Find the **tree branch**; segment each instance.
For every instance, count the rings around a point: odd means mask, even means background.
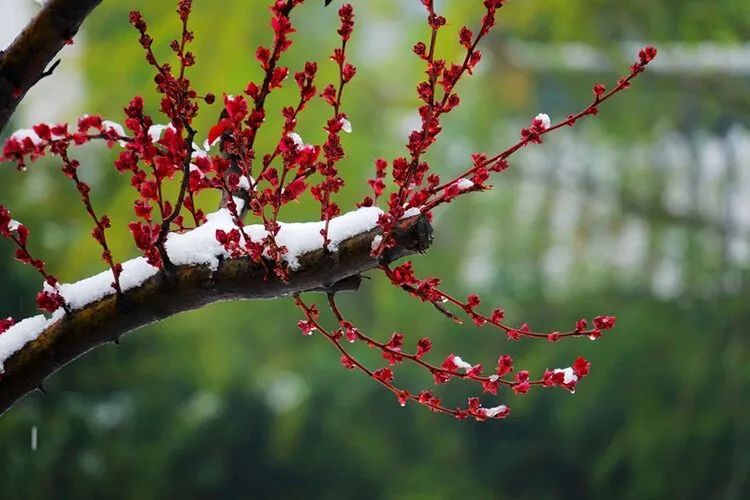
[[[290,272],[289,280],[285,282],[267,274],[263,265],[245,257],[223,261],[214,273],[208,266],[179,266],[169,273],[159,273],[137,287],[127,290],[120,299],[113,294],[73,312],[45,329],[36,340],[30,342],[6,360],[5,370],[0,379],[0,415],[26,394],[40,388],[44,380],[67,363],[97,346],[116,341],[124,334],[187,310],[197,309],[211,303],[226,300],[272,299],[308,291],[332,292],[359,289],[361,273],[375,268],[382,262],[370,255],[373,239],[382,232],[379,227],[343,240],[335,253],[321,249],[300,255],[298,269]],[[425,216],[420,215],[399,221],[393,234],[397,245],[385,253],[382,260],[389,262],[410,254],[425,252],[431,243],[432,230]]]
[[[34,86],[38,81],[52,72],[59,62],[55,62],[48,70],[46,69],[58,53],[77,32],[83,21],[102,0],[48,0],[37,14],[4,52],[0,52],[0,132],[5,127],[16,108],[30,88]]]

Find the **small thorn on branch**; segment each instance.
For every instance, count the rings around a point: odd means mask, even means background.
[[[50,67],[41,73],[39,80],[46,77],[51,76],[55,70],[60,64],[61,63],[61,59],[56,59],[58,60],[54,61]]]

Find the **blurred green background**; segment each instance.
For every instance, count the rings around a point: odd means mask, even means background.
[[[514,412],[505,422],[459,422],[412,405],[402,409],[390,394],[362,376],[342,370],[336,353],[320,338],[303,338],[295,327],[299,315],[290,300],[218,304],[162,322],[91,353],[49,379],[46,395],[33,393],[0,419],[0,498],[672,498],[750,498],[750,131],[750,3],[744,0],[511,1],[500,11],[498,28],[484,46],[485,60],[477,75],[461,84],[462,106],[445,120],[445,133],[430,155],[434,168],[447,175],[461,171],[473,151],[500,152],[539,111],[558,119],[586,106],[593,82],[613,83],[633,59],[639,44],[655,43],[662,52],[651,70],[593,119],[518,154],[490,193],[468,197],[437,212],[435,247],[414,261],[421,275],[439,274],[457,296],[479,291],[487,304],[504,306],[512,323],[526,321],[539,330],[563,329],[582,316],[617,314],[618,328],[599,342],[509,343],[492,331],[452,325],[428,306],[407,299],[376,273],[358,294],[342,297],[343,306],[364,330],[384,340],[396,329],[406,332],[410,346],[426,334],[435,342],[435,358],[455,351],[468,360],[493,365],[498,353],[510,353],[532,373],[568,364],[580,353],[593,362],[592,374],[572,397],[562,391],[534,391],[526,397],[500,394]],[[358,19],[351,54],[360,71],[347,93],[345,107],[355,131],[343,139],[349,157],[342,167],[349,182],[340,204],[350,206],[364,195],[374,158],[399,156],[415,120],[415,86],[423,69],[409,48],[426,34],[418,0],[353,0]],[[88,20],[58,72],[33,91],[5,133],[43,119],[71,120],[88,111],[122,121],[122,107],[135,94],[143,95],[152,110],[159,104],[127,13],[141,8],[163,55],[179,28],[172,1],[105,1]],[[0,200],[32,229],[32,243],[62,280],[72,281],[103,269],[74,188],[60,174],[54,161],[42,161],[21,175],[8,166],[0,170]],[[269,41],[267,1],[196,1],[193,19],[197,65],[190,74],[198,91],[238,93],[259,74],[252,57],[256,46]],[[121,259],[136,255],[125,225],[132,217],[130,183],[112,169],[113,152],[92,146],[79,151],[84,176],[94,187],[94,204],[113,218],[112,247]],[[285,61],[294,71],[310,58],[321,63],[320,86],[335,77],[328,55],[335,45],[336,11],[310,0],[296,13],[297,41]],[[0,241],[0,315],[32,315],[39,279],[11,258],[13,248]],[[439,44],[444,57],[458,57],[456,34],[462,24],[478,25],[481,1],[445,0],[438,4],[450,21]],[[8,41],[36,7],[31,0],[9,0],[3,40]],[[320,142],[325,106],[315,105],[302,116],[300,132],[307,142]],[[401,368],[396,378],[413,391],[432,384],[423,374]],[[261,152],[273,145],[279,122],[275,111],[258,143]],[[314,219],[313,204],[303,203],[282,213],[285,220]],[[456,383],[440,391],[447,401],[459,405],[468,387]],[[295,92],[290,83],[269,101],[274,111]],[[206,108],[197,123],[204,134],[219,109]],[[38,449],[31,451],[30,435],[37,427]],[[374,365],[373,353],[361,354]]]

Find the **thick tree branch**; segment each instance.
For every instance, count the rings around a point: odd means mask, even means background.
[[[0,52],[0,132],[5,127],[16,108],[30,88],[42,78],[49,75],[59,62],[55,62],[48,71],[47,68],[58,53],[77,32],[83,21],[102,0],[48,0],[37,14],[4,52]]]
[[[370,255],[373,240],[381,231],[380,227],[348,238],[340,243],[335,254],[322,248],[299,256],[300,267],[295,271],[290,271],[289,282],[284,282],[267,274],[263,266],[247,258],[230,259],[221,263],[217,271],[213,272],[206,266],[178,266],[170,274],[159,273],[135,288],[125,291],[121,298],[111,295],[75,311],[50,326],[35,340],[27,344],[5,361],[5,371],[0,379],[0,415],[25,395],[41,386],[44,380],[64,365],[97,346],[116,341],[124,334],[159,320],[218,301],[227,300],[271,299],[309,291],[327,291],[358,290],[362,273],[377,267],[380,261]],[[409,254],[424,252],[431,244],[432,231],[427,218],[421,215],[402,220],[393,234],[398,245],[384,254],[384,260],[389,262]]]

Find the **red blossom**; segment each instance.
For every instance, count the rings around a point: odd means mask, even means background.
[[[498,366],[496,372],[498,376],[502,377],[509,373],[513,371],[513,362],[512,358],[508,355],[501,355],[498,360]]]
[[[608,330],[614,328],[617,319],[613,316],[596,316],[593,321],[597,329]]]
[[[46,290],[37,294],[36,303],[40,310],[48,312],[53,312],[65,305],[65,302],[62,296],[56,291],[51,292]]]
[[[420,339],[417,345],[417,350],[416,357],[419,358],[423,357],[426,354],[432,349],[432,343],[430,339],[426,337]]]
[[[302,333],[303,335],[307,336],[312,335],[313,332],[317,329],[313,323],[309,321],[300,320],[298,323],[298,327]]]
[[[591,363],[586,360],[586,359],[582,357],[577,357],[572,366],[573,370],[579,378],[579,379],[584,377],[588,375],[590,371]]]
[[[4,333],[6,331],[15,324],[15,320],[11,317],[8,317],[4,319],[0,319],[0,334]]]
[[[353,370],[357,367],[356,366],[353,361],[352,358],[345,354],[342,354],[340,358],[340,362],[344,367],[345,368],[349,370]]]
[[[384,383],[389,383],[394,380],[394,376],[393,371],[389,368],[381,368],[373,372],[373,377],[378,380]]]

